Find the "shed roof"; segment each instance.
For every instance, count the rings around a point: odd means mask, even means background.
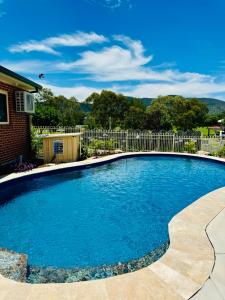
[[[45,138],[56,138],[71,137],[80,136],[83,134],[81,133],[60,133],[56,134],[43,134],[39,135],[39,137],[47,139]]]

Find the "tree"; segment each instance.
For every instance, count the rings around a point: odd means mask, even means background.
[[[35,100],[36,104],[38,104],[42,103],[47,102],[51,103],[52,100],[53,102],[54,96],[53,92],[49,89],[48,88],[44,88],[35,95]]]
[[[80,105],[77,100],[73,97],[69,99],[68,99],[63,96],[57,96],[59,97],[55,97],[54,102],[53,104],[56,108],[60,115],[59,120],[60,118],[60,125],[65,126],[75,126],[79,124],[83,123],[84,113],[80,110]]]
[[[125,114],[128,108],[128,101],[126,97],[122,95],[118,94],[118,95],[110,91],[102,91],[101,94],[92,94],[92,98],[86,99],[86,101],[93,101],[91,114],[94,118],[98,127],[101,127],[105,129],[110,127],[109,125],[111,122],[111,127],[114,128],[119,126],[120,127],[124,125],[124,120]]]
[[[43,88],[35,97],[36,106],[35,109],[35,113],[32,117],[32,121],[35,126],[57,126],[59,122],[59,118],[57,110],[52,106],[50,104],[53,100],[54,96],[51,90],[46,88]],[[45,104],[49,103],[49,105]]]
[[[143,111],[147,110],[146,109],[146,107],[142,100],[138,98],[132,98],[129,102],[129,107],[135,107],[141,109]]]
[[[204,125],[208,126],[212,126],[218,124],[218,120],[220,119],[219,115],[213,114],[207,114],[205,118],[205,123]]]
[[[208,112],[207,105],[196,99],[185,98],[181,96],[161,96],[154,100],[151,105],[147,108],[141,99],[135,98],[129,98],[111,91],[103,90],[100,94],[93,93],[82,103],[86,110],[83,111],[80,104],[75,97],[67,98],[64,96],[55,96],[50,89],[43,89],[36,97],[36,112],[33,118],[34,125],[49,126],[73,126],[85,123],[90,128],[102,128],[107,129],[111,128],[140,129],[149,129],[155,131],[167,131],[175,128],[178,130],[187,131],[206,124],[214,123],[215,117],[207,115]],[[225,119],[225,114],[221,118]]]
[[[89,104],[93,104],[94,102],[94,101],[98,100],[99,96],[99,94],[94,92],[95,93],[92,93],[89,97],[85,99],[85,103]]]
[[[159,131],[163,130],[167,131],[172,129],[173,126],[171,118],[167,104],[162,98],[159,98],[155,100],[154,99],[150,107],[147,108],[146,119],[146,125],[145,123],[146,128],[155,131]]]
[[[140,99],[136,98],[135,98],[130,101],[129,102],[129,107],[126,113],[125,114],[124,127],[127,129],[136,129],[143,130],[145,125],[146,112],[145,114],[146,107]]]
[[[54,107],[41,105],[37,104],[39,105],[36,105],[35,113],[32,118],[33,125],[36,126],[58,126],[59,122],[59,116],[57,111]]]
[[[90,113],[88,114],[87,115],[85,119],[84,124],[85,125],[87,125],[89,129],[93,129],[97,127],[95,117]]]
[[[196,99],[187,99],[181,96],[167,96],[163,97],[158,97],[147,110],[147,128],[158,131],[161,130],[169,130],[173,128],[184,131],[191,130],[195,128],[204,124],[206,116],[208,112],[207,106],[203,103]]]
[[[75,126],[82,123],[84,118],[84,112],[80,109],[80,105],[77,100],[73,97],[69,99],[63,96],[54,96],[51,90],[47,89],[43,89],[35,98],[36,102],[36,109],[35,113],[33,117],[33,124],[37,126]]]
[[[171,116],[173,120],[173,125],[178,129],[186,131],[201,126],[205,123],[205,119],[208,112],[208,109],[206,105],[197,99],[186,99],[180,96],[176,96],[172,101]]]
[[[220,120],[220,124],[223,125],[224,128],[225,126],[224,122],[225,124],[225,111],[223,111],[219,114],[218,115],[218,120]]]

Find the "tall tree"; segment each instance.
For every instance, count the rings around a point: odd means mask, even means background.
[[[164,97],[158,97],[147,110],[147,128],[154,130],[168,130],[174,128],[185,131],[193,129],[204,124],[206,116],[208,112],[207,106],[199,100],[195,99],[187,99],[181,96],[166,96]]]
[[[93,101],[91,114],[95,119],[96,123],[99,127],[106,128],[108,129],[111,124],[111,128],[114,128],[118,126],[123,127],[125,114],[128,108],[128,101],[126,97],[122,95],[118,94],[118,95],[110,91],[105,91],[105,90],[98,94],[94,93],[94,97],[90,98],[93,100],[87,99],[85,100],[88,101]]]
[[[54,96],[51,90],[47,89],[43,89],[36,97],[36,109],[35,113],[33,117],[33,124],[37,126],[74,126],[83,123],[84,114],[80,108],[80,105],[77,100],[73,97],[69,99],[63,96]]]
[[[130,101],[129,102],[129,107],[125,114],[124,127],[127,129],[137,129],[141,130],[144,129],[146,116],[145,109],[146,111],[146,107],[140,99],[136,98],[135,98]]]
[[[167,131],[172,129],[173,126],[170,114],[168,105],[167,100],[163,99],[163,97],[160,97],[155,100],[153,100],[152,104],[147,108],[146,119],[146,128],[155,131],[159,131],[163,130]]]
[[[173,124],[177,129],[184,130],[184,131],[193,129],[204,124],[206,116],[208,112],[208,108],[207,108],[206,104],[205,104],[198,100],[193,98],[191,99],[186,99],[180,96],[176,96],[172,101],[172,113],[171,113],[173,120]]]

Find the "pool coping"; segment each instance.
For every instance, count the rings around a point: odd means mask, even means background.
[[[213,246],[209,239],[206,231],[207,227],[225,207],[225,187],[205,195],[190,205],[173,217],[168,226],[169,227],[170,245],[166,253],[157,261],[151,265],[135,272],[95,281],[57,284],[32,284],[16,282],[0,276],[0,300],[38,299],[42,300],[49,299],[54,300],[71,299],[105,299],[127,299],[170,299],[189,299],[199,291],[211,275],[215,262],[215,255]],[[149,152],[127,153],[119,154],[78,162],[36,169],[25,173],[13,174],[6,176],[0,180],[0,184],[8,182],[20,178],[24,178],[31,175],[46,174],[57,171],[71,169],[69,168],[89,167],[127,157],[141,155],[162,155],[181,156],[205,159],[224,163],[225,159],[200,155],[181,153]]]
[[[117,154],[109,155],[101,157],[87,159],[83,161],[64,163],[57,164],[44,166],[20,173],[12,173],[1,178],[0,179],[0,184],[8,182],[12,180],[24,178],[28,176],[43,175],[47,175],[51,173],[56,173],[61,171],[65,171],[87,167],[92,167],[96,165],[99,165],[110,162],[127,157],[148,155],[163,156],[172,156],[197,158],[206,160],[210,160],[216,162],[225,163],[225,159],[217,157],[204,155],[187,153],[167,152],[157,152],[153,151],[151,152],[129,152]]]

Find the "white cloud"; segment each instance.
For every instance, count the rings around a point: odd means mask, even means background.
[[[169,83],[151,83],[135,85],[110,85],[106,88],[100,87],[96,88],[88,86],[84,86],[62,87],[57,86],[46,83],[46,84],[40,83],[44,86],[49,88],[53,90],[56,95],[62,94],[68,97],[74,96],[81,101],[88,97],[91,93],[96,92],[101,92],[101,90],[106,89],[129,96],[140,97],[147,97],[154,98],[160,95],[180,95],[188,97],[207,97],[216,98],[220,99],[225,100],[225,82],[217,83],[213,79],[206,81],[193,81]]]
[[[102,49],[97,51],[90,51],[90,50],[80,53],[80,59],[68,62],[57,60],[59,61],[38,63],[37,61],[23,61],[15,64],[14,69],[21,72],[24,65],[24,72],[28,73],[37,67],[37,71],[41,68],[40,72],[66,72],[86,75],[87,79],[100,82],[127,81],[169,81],[169,82],[201,79],[205,79],[208,77],[202,74],[186,72],[182,73],[175,69],[150,66],[148,65],[153,59],[152,55],[145,55],[145,49],[141,41],[135,40],[123,35],[117,35],[113,37],[114,45]],[[11,49],[12,52],[19,51],[42,51],[54,54],[58,54],[52,47],[59,45],[72,46],[90,43],[92,41],[102,41],[107,39],[105,37],[94,34],[90,38],[90,34],[81,33],[75,37],[70,35],[64,35],[43,40],[46,42],[39,43],[35,41],[19,45]]]
[[[156,97],[160,95],[164,96],[165,95],[180,95],[188,97],[209,97],[223,99],[225,100],[225,82],[217,83],[213,80],[207,81],[188,81],[180,83],[181,82],[171,83],[153,83],[141,84],[134,86],[128,86],[124,87],[118,86],[116,88],[117,92],[122,92],[122,93],[136,97]]]
[[[5,61],[0,61],[0,65],[4,66],[12,71],[24,74],[31,74],[50,73],[54,73],[55,71],[54,65],[53,63],[49,61],[33,60],[29,60],[13,61],[3,60]]]
[[[83,100],[85,99],[94,92],[100,93],[102,89],[95,88],[93,87],[83,86],[65,87],[61,87],[53,85],[46,83],[47,84],[40,82],[39,82],[41,85],[52,90],[53,91],[55,95],[63,95],[67,97],[75,97],[79,100]]]
[[[214,76],[190,72],[182,72],[174,68],[174,65],[163,63],[157,66],[152,65],[153,55],[146,55],[146,51],[141,41],[135,40],[122,35],[116,35],[111,38],[112,45],[95,51],[84,51],[80,53],[80,58],[74,61],[66,62],[60,57],[52,61],[31,60],[15,61],[0,61],[0,64],[4,65],[14,71],[34,77],[41,73],[45,73],[48,81],[49,79],[48,75],[54,73],[60,78],[61,73],[66,74],[72,79],[75,73],[77,78],[82,75],[82,79],[92,80],[92,84],[61,87],[44,82],[41,82],[54,90],[55,94],[63,94],[69,97],[73,95],[81,100],[85,98],[94,91],[99,92],[103,87],[132,96],[143,97],[156,97],[159,95],[178,94],[190,97],[212,97],[225,98],[225,75],[221,74]],[[46,39],[47,42],[40,44],[43,46],[49,47],[50,51],[55,51],[54,47],[61,45],[69,46],[90,43],[95,40],[107,40],[102,36],[95,36],[95,33],[91,39],[89,35],[82,33],[82,37],[74,39],[71,35],[65,35]],[[98,82],[98,89],[92,86]]]
[[[106,47],[98,51],[85,51],[80,54],[81,58],[73,62],[67,63],[63,62],[57,65],[58,68],[65,71],[70,71],[79,72],[84,74],[88,74],[93,80],[100,81],[111,81],[134,80],[138,80],[146,78],[146,71],[143,69],[141,67],[149,63],[153,58],[153,56],[144,56],[145,49],[140,41],[136,41],[124,36],[115,36],[114,39],[115,41],[123,43],[123,47],[118,45],[114,45],[110,47]]]
[[[61,47],[68,47],[87,46],[93,43],[102,43],[107,41],[107,40],[103,35],[99,35],[93,32],[89,33],[81,32],[77,32],[73,34],[65,34],[54,37],[51,37],[41,40],[42,41],[32,40],[14,45],[9,48],[9,51],[13,53],[24,52],[33,52],[31,51],[43,52],[56,55],[60,54],[59,52],[54,49],[54,48]]]
[[[198,78],[204,79],[208,76],[196,73],[190,73],[188,72],[182,73],[177,70],[171,69],[166,69],[151,67],[148,65],[153,59],[153,55],[147,56],[145,54],[145,50],[141,42],[137,40],[133,40],[128,37],[121,35],[114,36],[114,41],[122,43],[122,45],[114,45],[110,47],[106,47],[98,51],[85,51],[80,54],[81,58],[73,62],[64,62],[54,65],[58,70],[67,71],[84,74],[87,74],[89,79],[101,82],[123,81],[134,80],[139,81],[143,80],[152,81],[173,81],[194,80]]]
[[[143,64],[144,62],[151,61],[152,57],[144,58],[134,56],[129,49],[125,49],[115,45],[111,47],[101,50],[97,52],[93,51],[86,51],[81,54],[81,59],[71,63],[62,63],[56,66],[61,70],[78,72],[91,75],[94,80],[101,81],[125,80],[129,79],[137,79],[139,66]]]
[[[27,42],[22,44],[23,43],[10,47],[10,49],[9,49],[11,53],[29,52],[34,52],[32,51],[40,52],[44,52],[50,54],[57,55],[60,53],[56,51],[51,47],[47,45],[42,42],[39,43],[39,42],[31,40]]]

